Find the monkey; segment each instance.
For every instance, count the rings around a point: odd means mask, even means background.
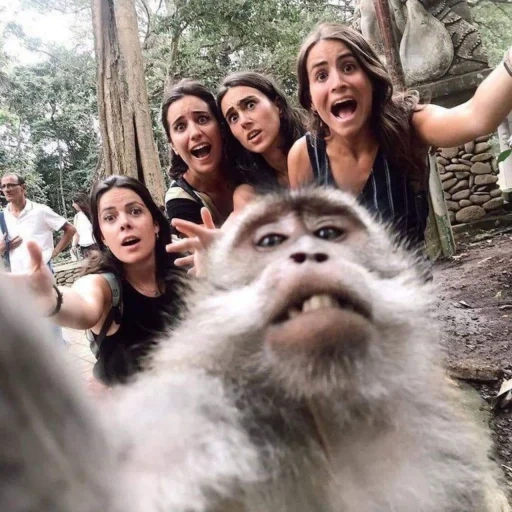
[[[168,511],[221,512],[427,512],[498,511],[489,494],[498,490],[488,454],[490,446],[487,434],[464,416],[458,391],[445,377],[437,340],[433,284],[425,280],[416,254],[404,247],[391,230],[359,205],[354,197],[338,190],[304,189],[257,198],[205,248],[206,275],[191,282],[186,302],[187,314],[169,335],[161,338],[144,371],[132,383],[113,390],[108,402],[92,403],[68,370],[63,356],[41,341],[40,330],[30,323],[24,300],[0,283],[0,320],[4,333],[0,351],[0,498],[0,509],[14,512],[42,510],[61,512]]]

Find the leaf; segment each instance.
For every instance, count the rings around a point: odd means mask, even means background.
[[[497,159],[497,162],[498,164],[502,162],[508,158],[512,153],[512,149],[508,149],[500,153]]]

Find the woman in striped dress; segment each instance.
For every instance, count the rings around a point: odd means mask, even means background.
[[[298,65],[299,97],[301,105],[308,110],[312,122],[310,132],[296,142],[288,154],[289,181],[293,188],[309,182],[339,187],[359,197],[360,201],[386,221],[390,222],[407,242],[413,245],[423,242],[428,210],[427,194],[428,182],[427,152],[429,146],[452,147],[493,131],[512,108],[512,78],[509,57],[481,85],[472,99],[462,105],[449,109],[433,105],[419,105],[417,93],[412,92],[394,93],[389,74],[368,42],[355,30],[333,23],[320,24],[308,37],[299,52]]]

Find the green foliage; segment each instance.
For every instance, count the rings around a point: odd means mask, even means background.
[[[481,33],[483,42],[489,56],[489,62],[491,66],[495,66],[502,60],[504,53],[512,44],[512,32],[510,28],[512,25],[512,4],[485,0],[479,0],[471,3],[471,12],[475,24],[479,29]]]
[[[508,149],[500,153],[497,159],[497,164],[499,164],[508,158],[512,153],[512,149]]]
[[[29,196],[37,200],[41,200],[60,213],[68,216],[72,214],[70,197],[74,192],[87,186],[95,168],[99,145],[99,139],[96,129],[95,64],[90,54],[78,54],[60,47],[45,48],[50,57],[34,65],[16,66],[9,71],[9,87],[0,92],[0,172],[19,172],[27,176],[27,182],[34,184],[28,188]]]

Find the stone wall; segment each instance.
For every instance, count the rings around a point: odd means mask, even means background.
[[[70,286],[79,277],[79,273],[81,269],[81,265],[80,262],[74,262],[68,264],[56,266],[54,267],[56,283],[60,286]]]
[[[489,214],[494,215],[499,213],[503,206],[502,193],[498,185],[497,168],[496,160],[490,151],[491,147],[488,142],[489,136],[484,136],[461,146],[449,148],[439,148],[436,153],[437,166],[440,176],[451,223],[456,224],[475,221]]]

